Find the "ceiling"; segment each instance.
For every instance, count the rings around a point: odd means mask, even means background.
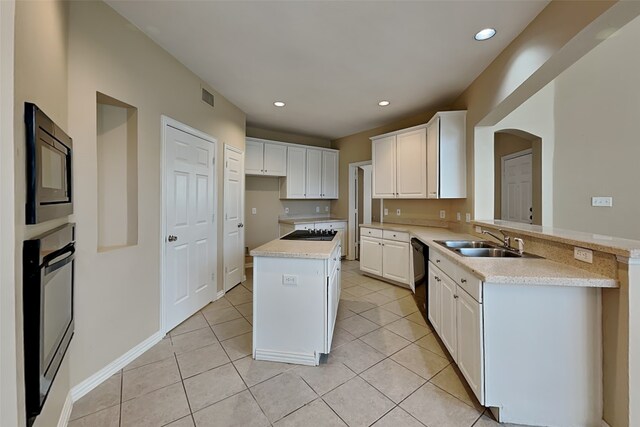
[[[247,125],[333,139],[376,127],[429,109],[447,107],[527,25],[548,4],[547,0],[382,2],[356,1],[135,1],[107,0],[108,4],[247,114]],[[496,27],[497,35],[489,41],[478,42],[473,39],[475,32],[486,27]],[[392,103],[385,108],[377,105],[379,100],[388,100]],[[274,107],[273,101],[286,101],[286,107]]]

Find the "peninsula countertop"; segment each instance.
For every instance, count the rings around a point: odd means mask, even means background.
[[[320,259],[328,259],[336,248],[340,243],[341,235],[339,230],[331,241],[288,240],[275,239],[250,251],[250,255],[254,257],[272,257],[295,258]]]
[[[520,285],[576,286],[582,287],[618,288],[618,284],[616,280],[581,269],[543,258],[482,258],[464,257],[434,242],[438,240],[478,240],[478,237],[467,234],[456,233],[444,228],[383,223],[373,223],[369,224],[361,224],[359,227],[408,232],[413,237],[418,239],[429,246],[430,250],[435,250],[453,262],[469,271],[484,282]]]

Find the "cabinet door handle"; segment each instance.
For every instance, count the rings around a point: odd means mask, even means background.
[[[465,279],[461,279],[461,283],[467,283],[467,280]]]

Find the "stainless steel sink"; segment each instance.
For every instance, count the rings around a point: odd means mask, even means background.
[[[503,248],[459,248],[454,251],[463,256],[470,257],[488,257],[495,258],[493,257],[506,258],[519,258],[523,256],[517,252],[508,250]]]
[[[454,249],[459,248],[497,248],[497,245],[492,242],[488,241],[478,241],[456,240],[449,240],[445,241],[434,241],[437,243],[448,248]]]
[[[527,253],[522,253],[522,254],[515,250],[502,247],[497,244],[490,241],[455,240],[441,240],[435,242],[456,253],[462,256],[468,257],[487,258],[541,258],[539,256]]]

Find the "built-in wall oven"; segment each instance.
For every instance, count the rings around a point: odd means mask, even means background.
[[[23,312],[24,322],[25,398],[28,425],[31,425],[43,407],[52,383],[68,347],[74,331],[74,317],[73,312],[74,290],[75,228],[74,224],[65,224],[33,239],[24,242],[23,251]]]
[[[72,214],[73,210],[72,185],[72,139],[41,110],[34,104],[25,102],[27,180],[26,224],[34,224]]]

